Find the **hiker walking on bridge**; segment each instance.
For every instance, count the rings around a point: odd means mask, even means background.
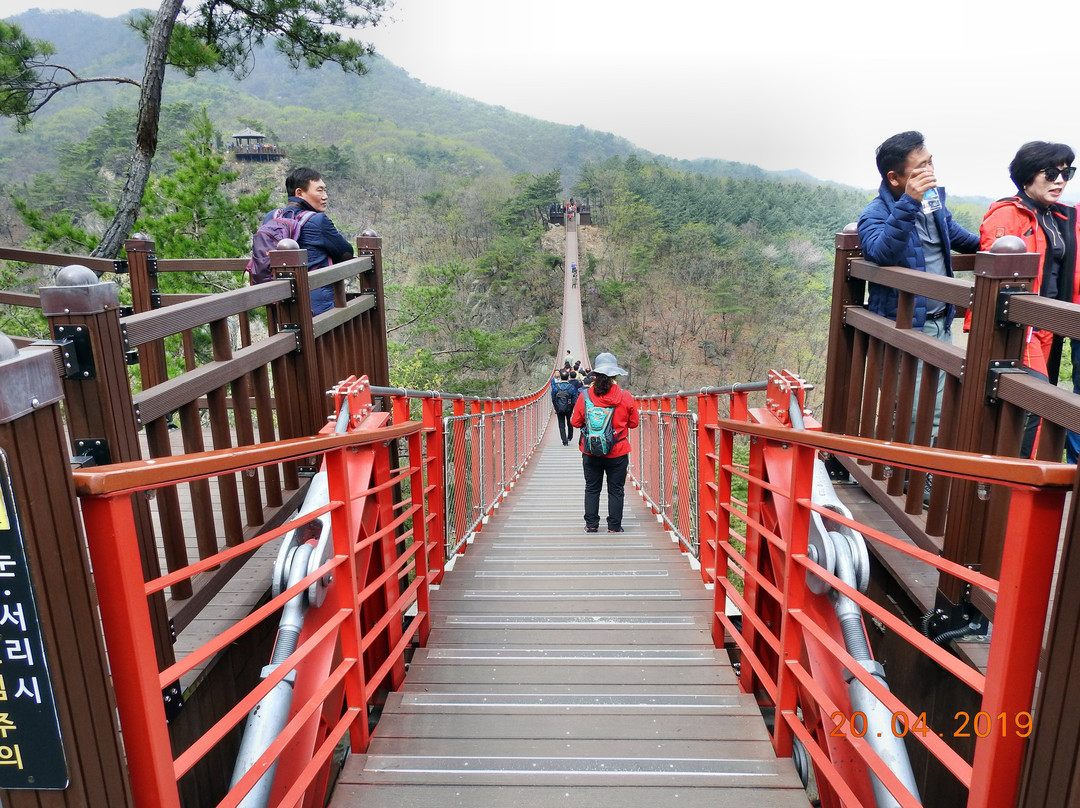
[[[599,527],[599,501],[605,475],[607,479],[608,504],[607,523],[608,533],[621,533],[624,501],[624,489],[631,448],[628,438],[630,429],[638,427],[639,415],[633,397],[618,386],[614,377],[628,374],[617,363],[616,357],[610,353],[600,353],[593,364],[594,381],[592,387],[584,391],[575,406],[570,425],[579,427],[585,485],[585,533],[596,533]]]
[[[573,428],[570,421],[579,393],[580,386],[572,383],[569,379],[569,372],[563,369],[559,375],[559,379],[551,384],[551,396],[554,410],[557,416],[561,440],[564,446],[568,445],[573,439]]]

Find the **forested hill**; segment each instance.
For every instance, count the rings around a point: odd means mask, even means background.
[[[632,374],[626,382],[639,394],[762,379],[769,367],[788,368],[819,384],[823,376],[834,233],[855,218],[872,193],[721,160],[676,161],[651,155],[610,134],[543,122],[426,86],[385,60],[375,59],[367,77],[344,75],[335,65],[313,71],[289,71],[278,54],[263,50],[246,79],[201,72],[195,80],[174,72],[166,79],[157,156],[135,229],[154,237],[158,258],[243,256],[261,214],[278,203],[286,170],[295,163],[319,166],[331,187],[333,219],[349,235],[372,226],[383,239],[392,380],[395,386],[501,396],[535,390],[547,379],[559,337],[563,232],[546,224],[548,204],[570,196],[591,201],[594,227],[582,227],[579,271],[587,338],[594,351],[613,350]],[[128,163],[137,94],[132,86],[91,85],[55,98],[24,135],[0,126],[0,163],[9,185],[0,199],[0,239],[24,246],[83,254],[99,242]],[[72,12],[31,12],[12,19],[30,36],[55,43],[55,61],[86,75],[141,76],[144,46],[123,20]],[[287,162],[237,164],[223,147],[230,133],[251,125],[288,153]],[[0,331],[44,336],[43,322],[0,308]],[[41,279],[20,267],[0,265],[0,287],[31,292]],[[193,292],[200,278],[162,276],[162,291]],[[178,351],[166,357],[179,368],[184,360]]]
[[[251,74],[238,84],[229,74],[202,74],[192,80],[173,70],[166,83],[165,101],[209,102],[211,119],[225,132],[242,128],[241,118],[257,118],[269,124],[284,139],[296,142],[302,138],[278,112],[289,107],[307,108],[322,113],[358,113],[368,118],[377,137],[379,123],[460,142],[496,157],[508,173],[545,173],[557,166],[567,184],[574,182],[583,163],[632,154],[690,172],[730,177],[792,179],[792,174],[767,172],[755,166],[721,160],[678,161],[653,155],[612,134],[546,122],[425,85],[384,58],[373,59],[370,74],[361,78],[345,74],[333,64],[316,71],[288,69],[282,56],[267,48],[259,54]],[[83,12],[47,12],[35,10],[9,18],[32,37],[52,41],[58,50],[55,59],[84,75],[141,76],[145,49],[135,32],[126,26],[123,17],[105,18]],[[134,105],[136,90],[132,87],[89,86],[51,101],[36,125],[34,149],[14,135],[10,124],[0,128],[0,151],[8,180],[18,182],[54,166],[45,162],[52,145],[86,135],[109,106]],[[303,116],[304,126],[319,127],[319,117]],[[813,179],[799,173],[796,179]]]

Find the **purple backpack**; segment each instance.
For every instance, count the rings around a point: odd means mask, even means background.
[[[284,239],[298,240],[302,226],[314,215],[315,211],[301,211],[295,208],[273,210],[271,215],[255,232],[252,242],[252,257],[245,268],[251,277],[251,285],[273,280],[268,254],[269,250],[276,250],[279,242]],[[295,216],[286,215],[286,210],[299,211]]]

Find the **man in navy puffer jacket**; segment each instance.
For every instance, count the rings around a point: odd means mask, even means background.
[[[297,241],[300,247],[307,250],[308,272],[353,258],[353,247],[325,212],[328,204],[328,195],[325,182],[319,172],[306,166],[294,170],[285,178],[288,201],[285,211],[294,211],[290,216],[296,216],[303,211],[314,211],[314,215],[302,227]],[[310,290],[312,315],[324,313],[334,307],[333,287],[328,286]],[[273,210],[264,217],[264,223],[274,216]]]
[[[880,266],[898,266],[952,278],[951,251],[974,253],[979,249],[979,237],[954,222],[945,204],[944,189],[937,188],[932,159],[921,132],[909,131],[892,136],[879,146],[876,153],[877,164],[882,180],[878,196],[867,205],[858,222],[858,232],[864,257]],[[916,295],[911,326],[926,334],[951,345],[951,326],[955,313],[955,306]],[[898,292],[894,288],[870,282],[868,307],[871,312],[895,320],[897,315]],[[939,424],[945,373],[939,373],[931,440],[935,441]],[[930,188],[935,188],[941,203],[939,208],[929,213],[923,212],[923,197]],[[922,365],[920,361],[916,381],[916,397],[922,374]]]
[[[975,253],[979,246],[979,237],[954,222],[944,203],[944,189],[937,190],[942,203],[940,209],[928,215],[922,212],[923,196],[928,189],[937,188],[932,159],[920,132],[911,131],[892,136],[877,148],[877,163],[882,179],[878,197],[871,201],[859,218],[858,231],[864,257],[882,266],[898,266],[953,277],[950,252]],[[951,342],[951,323],[955,313],[954,306],[917,296],[915,302],[912,326],[947,342]],[[870,282],[868,308],[872,312],[892,319],[896,318],[898,293],[894,288]]]

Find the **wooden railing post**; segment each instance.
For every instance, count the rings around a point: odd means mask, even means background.
[[[76,455],[91,455],[98,465],[141,460],[138,431],[124,351],[124,336],[119,316],[118,292],[115,283],[99,283],[94,273],[84,267],[72,266],[59,271],[56,286],[40,288],[42,311],[48,320],[53,337],[58,340],[71,340],[67,372],[64,384],[68,429]],[[142,494],[131,497],[144,573],[148,580],[160,576],[160,568],[148,503]],[[158,659],[163,668],[174,661],[170,626],[163,594],[149,598]]]
[[[822,422],[824,430],[841,434],[849,434],[849,415],[853,414],[848,399],[848,390],[854,347],[854,329],[844,325],[844,312],[848,306],[862,306],[865,290],[865,282],[848,277],[848,267],[851,260],[862,256],[855,224],[850,224],[840,233],[836,234],[833,289],[830,318],[830,327]]]
[[[1002,292],[1029,291],[1038,269],[1038,255],[1023,252],[1022,242],[1018,253],[1007,243],[999,243],[989,252],[981,252],[976,256],[971,313],[971,323],[964,374],[960,386],[959,418],[952,446],[943,447],[978,453],[1015,453],[1019,450],[1022,419],[1014,419],[1011,428],[1000,419],[1000,408],[988,395],[987,381],[996,368],[1021,361],[1026,328],[998,323],[998,302]],[[948,520],[941,552],[946,559],[972,566],[993,577],[998,577],[1005,525],[1003,506],[1007,508],[1007,492],[996,493],[989,499],[979,496],[977,484],[957,478],[952,484]],[[942,596],[952,604],[958,603],[965,588],[958,579],[942,574],[939,584],[939,601]],[[1003,518],[988,518],[996,512]]]
[[[70,469],[68,446],[59,403],[63,393],[51,349],[30,347],[17,352],[11,342],[0,335],[0,450],[6,458],[1,467],[0,530],[18,529],[24,546],[30,581],[33,588],[67,764],[69,783],[64,790],[47,792],[49,806],[133,806],[126,761],[115,713],[116,703],[98,615],[98,603]],[[12,808],[27,808],[44,804],[42,792],[31,790],[0,790],[0,802]],[[17,718],[18,669],[6,658],[3,673],[8,692],[5,710]],[[4,733],[4,747],[20,743],[20,732],[31,728],[18,727]],[[34,760],[36,767],[61,762]],[[9,629],[4,636],[10,638],[16,633]],[[39,718],[39,733],[46,721]],[[22,756],[37,752],[26,748]]]
[[[271,334],[287,330],[297,333],[298,347],[296,351],[275,363],[275,393],[281,425],[281,438],[290,438],[314,435],[325,425],[331,406],[330,401],[320,383],[320,372],[313,325],[307,269],[307,251],[300,249],[281,249],[268,252],[270,267],[275,279],[290,280],[295,293],[291,299],[277,304],[270,325]]]
[[[155,242],[144,237],[136,237],[125,241],[128,271],[132,294],[132,307],[136,314],[160,308],[160,292],[158,284],[157,259],[155,253]],[[163,340],[156,340],[139,347],[139,361],[143,388],[154,387],[168,379]]]
[[[364,370],[374,386],[389,386],[389,376],[386,319],[386,306],[384,293],[381,238],[372,231],[367,231],[357,239],[357,256],[370,255],[372,258],[372,269],[364,276],[370,279],[371,287],[376,299],[376,305],[369,318],[365,318],[366,328],[365,348],[366,358]]]

